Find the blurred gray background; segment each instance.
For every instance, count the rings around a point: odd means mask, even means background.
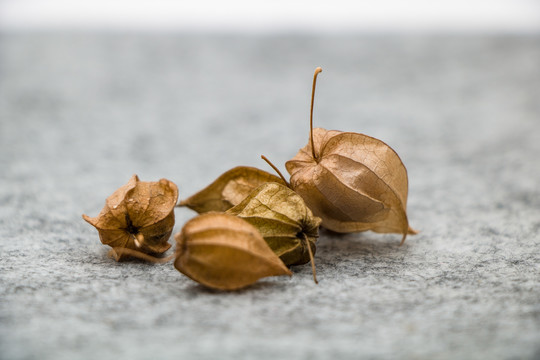
[[[512,28],[478,18],[478,27],[431,28],[428,21],[411,30],[407,25],[366,29],[328,24],[321,32],[309,27],[309,15],[303,28],[280,27],[245,25],[245,29],[215,28],[156,29],[150,25],[108,26],[89,20],[80,27],[37,16],[4,0],[2,16],[20,20],[5,22],[0,33],[0,359],[282,359],[540,359],[540,34],[525,19]],[[293,278],[269,278],[239,292],[211,292],[182,275],[170,264],[154,265],[138,261],[115,263],[100,243],[96,230],[81,219],[83,213],[96,216],[107,197],[136,173],[144,182],[166,178],[178,184],[181,199],[193,194],[235,165],[249,165],[272,171],[259,157],[264,154],[284,171],[284,163],[307,143],[311,81],[316,65],[325,69],[319,78],[315,106],[315,126],[365,133],[383,140],[397,151],[409,171],[409,216],[412,226],[421,232],[399,247],[400,236],[369,233],[338,235],[322,230],[315,259],[320,285],[313,284],[310,265],[293,268]],[[195,214],[187,209],[176,209],[176,232]]]

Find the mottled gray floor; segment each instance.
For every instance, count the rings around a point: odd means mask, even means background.
[[[540,36],[258,36],[55,34],[0,34],[0,359],[358,359],[540,359]],[[296,267],[292,278],[270,278],[240,292],[222,293],[207,290],[177,272],[171,264],[115,263],[100,243],[96,231],[81,219],[81,214],[97,215],[106,197],[136,173],[144,180],[170,179],[178,184],[181,198],[189,196],[228,169],[239,164],[270,168],[258,157],[264,153],[283,169],[283,164],[307,142],[311,76],[316,65],[325,68],[318,81],[315,121],[317,126],[365,133],[388,142],[400,155],[409,171],[410,191],[408,211],[412,226],[422,231],[399,248],[400,236],[367,233],[338,236],[322,231],[316,259],[320,285],[313,285],[310,266]],[[176,231],[194,214],[186,209],[177,209]]]

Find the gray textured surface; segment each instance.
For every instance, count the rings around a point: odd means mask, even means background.
[[[401,37],[397,36],[317,37],[235,37],[172,35],[114,35],[2,34],[0,38],[0,351],[1,359],[134,359],[165,358],[186,359],[391,358],[400,359],[532,359],[540,356],[540,37]],[[409,215],[413,226],[422,232],[399,247],[399,236],[367,233],[338,236],[323,231],[316,257],[320,285],[313,285],[309,266],[296,267],[292,278],[271,278],[240,292],[223,293],[206,290],[177,272],[171,265],[149,265],[141,262],[117,263],[107,257],[95,230],[81,220],[81,214],[97,215],[106,197],[136,173],[145,181],[165,177],[178,183],[181,198],[190,195],[233,166],[243,164],[269,169],[258,157],[264,153],[281,167],[308,139],[308,110],[312,71],[319,65],[325,69],[318,83],[315,121],[317,126],[365,133],[383,139],[399,153],[410,173]],[[178,208],[176,232],[194,213]]]

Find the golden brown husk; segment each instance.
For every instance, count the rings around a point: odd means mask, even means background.
[[[125,248],[148,254],[162,254],[170,248],[168,241],[174,226],[174,208],[178,198],[178,189],[174,183],[163,178],[157,182],[141,182],[137,175],[133,175],[129,182],[118,189],[106,199],[106,204],[98,216],[93,218],[83,214],[83,219],[92,225],[97,229],[102,243],[111,246],[113,250]],[[119,251],[112,251],[117,261],[130,257]]]
[[[318,229],[322,219],[314,216],[301,197],[289,188],[277,183],[265,183],[254,190],[241,203],[228,210],[227,213],[239,216],[257,228],[270,247],[281,259],[287,265],[300,265],[310,262],[310,255],[307,248],[309,244],[314,255],[316,248],[315,243],[318,237]]]
[[[291,275],[290,271],[268,246],[256,228],[240,218],[225,213],[207,213],[196,217],[185,224],[181,232],[174,235],[177,242],[177,255],[174,265],[180,272],[207,287],[223,290],[235,290],[251,285],[259,279],[268,276]]]
[[[404,235],[417,233],[409,227],[406,211],[408,184],[407,171],[397,153],[382,141],[362,134],[315,128],[313,132],[314,150],[310,142],[292,159],[286,163],[286,167],[291,176],[290,185],[305,201],[314,214],[322,218],[322,226],[330,230],[343,233],[370,230],[382,233],[399,233]]]
[[[213,182],[205,188],[188,198],[180,202],[178,206],[186,206],[201,214],[212,211],[223,212],[238,204],[254,189],[267,182],[275,182],[285,184],[280,178],[265,171],[252,167],[240,166],[229,170],[222,174]]]

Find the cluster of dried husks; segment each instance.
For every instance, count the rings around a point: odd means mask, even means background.
[[[173,259],[175,268],[192,279],[208,287],[225,290],[239,289],[252,284],[262,277],[291,274],[288,266],[311,263],[314,281],[317,282],[313,257],[315,253],[319,226],[341,233],[372,230],[381,233],[400,233],[403,242],[408,234],[416,234],[409,225],[406,213],[408,185],[407,172],[398,155],[382,141],[362,134],[313,128],[313,103],[317,76],[322,70],[317,68],[314,75],[312,92],[309,142],[295,157],[285,164],[290,176],[290,182],[264,157],[277,172],[279,177],[252,167],[237,167],[226,172],[201,191],[177,204],[188,207],[201,214],[186,223],[176,236],[176,252],[168,257],[158,257],[170,248],[168,241],[174,226],[174,209],[178,199],[177,185],[165,179],[156,182],[141,182],[135,174],[131,180],[108,197],[105,206],[97,217],[93,218],[83,215],[84,219],[97,228],[102,243],[112,247],[111,253],[117,261],[132,257],[158,262],[166,262]]]

